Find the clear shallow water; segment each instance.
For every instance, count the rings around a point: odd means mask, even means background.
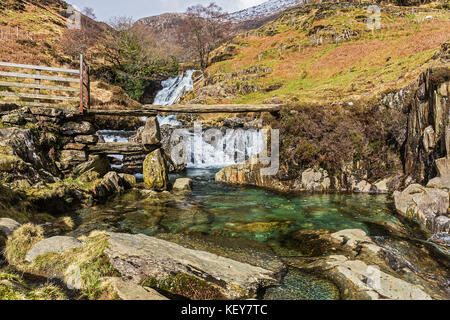
[[[385,243],[386,248],[396,247],[395,255],[404,257],[405,265],[412,263],[419,274],[435,273],[439,267],[431,260],[414,258],[424,254],[413,242],[396,240],[397,236],[401,238],[406,234],[412,234],[410,226],[406,225],[395,216],[391,206],[391,200],[385,195],[380,196],[357,194],[305,194],[287,195],[256,188],[238,187],[214,183],[214,174],[220,169],[188,169],[187,173],[182,175],[193,179],[193,194],[179,195],[165,193],[144,197],[140,191],[132,191],[96,207],[78,210],[79,226],[72,235],[86,234],[94,230],[107,230],[116,232],[141,233],[162,238],[198,250],[204,250],[270,269],[281,257],[302,256],[303,254],[291,239],[292,232],[303,229],[325,229],[335,231],[353,228],[362,229],[375,238]],[[339,293],[334,284],[317,276],[303,273],[294,268],[289,268],[281,286],[268,289],[261,298],[268,299],[339,299]],[[181,175],[172,175],[170,180],[174,180]]]
[[[119,231],[155,235],[159,233],[177,233],[191,231],[263,241],[278,239],[294,231],[301,229],[317,229],[340,230],[354,228],[359,228],[374,236],[384,234],[376,226],[382,224],[401,225],[400,221],[392,214],[387,196],[336,194],[320,194],[284,195],[256,188],[243,188],[214,183],[214,173],[219,169],[189,169],[185,176],[193,178],[193,193],[188,195],[175,197],[162,195],[156,198],[151,197],[143,200],[141,194],[132,192],[104,205],[81,211],[82,223],[87,225],[100,221],[102,216],[111,223],[105,227]],[[173,175],[172,180],[178,177]]]

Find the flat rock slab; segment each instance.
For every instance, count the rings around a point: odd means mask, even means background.
[[[110,238],[109,245],[105,251],[112,264],[121,274],[123,278],[132,279],[133,282],[138,283],[145,279],[151,278],[164,279],[172,275],[183,274],[201,279],[219,288],[226,297],[232,299],[254,297],[260,287],[278,284],[274,272],[202,251],[188,249],[174,243],[141,234],[137,235],[113,233],[107,233]]]
[[[28,252],[25,259],[27,262],[31,262],[37,257],[44,254],[49,253],[61,253],[67,250],[78,247],[82,246],[82,242],[72,237],[62,236],[57,236],[49,238],[40,241],[35,244]]]
[[[10,236],[13,232],[15,230],[19,227],[20,227],[20,224],[14,220],[13,219],[5,218],[0,218],[0,233],[3,233],[6,237]]]
[[[121,300],[170,300],[156,291],[150,288],[143,287],[139,285],[132,282],[121,280],[123,279],[116,277],[111,278],[107,278],[104,283],[105,285],[109,285]]]

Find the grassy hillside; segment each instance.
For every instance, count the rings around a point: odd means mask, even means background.
[[[79,64],[79,53],[71,54],[64,47],[64,41],[68,37],[67,19],[69,15],[66,2],[58,0],[7,0],[0,2],[0,61],[17,63],[70,68],[77,68]],[[87,48],[86,59],[92,70],[91,103],[93,107],[113,109],[135,108],[141,105],[130,98],[120,87],[110,85],[104,81],[97,81],[97,70],[102,70],[105,66],[104,60],[93,40],[92,45]],[[107,36],[101,32],[109,28],[106,24],[97,22],[82,15],[82,22],[83,28],[88,28],[88,32],[93,31],[100,36]],[[9,88],[9,91],[24,91],[23,89]],[[3,71],[13,71],[7,68],[0,68]],[[66,42],[66,46],[70,46],[70,42]],[[41,91],[46,94],[52,92]]]
[[[3,32],[4,37],[1,41],[1,60],[21,63],[51,65],[65,65],[71,62],[61,57],[61,53],[58,46],[60,38],[66,26],[66,19],[65,15],[67,7],[67,3],[60,1],[26,1],[9,0],[1,2],[0,17],[0,27]],[[28,33],[33,35],[33,41],[23,35]],[[19,28],[19,38],[17,37],[16,28]],[[8,33],[12,30],[12,36]]]
[[[289,10],[274,21],[256,30],[242,34],[215,52],[214,62],[206,71],[207,77],[185,101],[215,103],[260,103],[281,102],[324,103],[353,100],[372,97],[376,94],[401,88],[413,81],[426,67],[440,45],[450,38],[450,12],[444,4],[428,5],[424,7],[401,7],[389,6],[381,8],[381,28],[372,32],[367,26],[367,18],[371,15],[366,11],[367,5],[343,3],[339,4],[315,4]]]

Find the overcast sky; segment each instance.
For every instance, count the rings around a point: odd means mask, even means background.
[[[136,19],[168,12],[184,12],[190,5],[201,4],[205,5],[209,4],[212,0],[68,0],[68,2],[76,6],[80,10],[85,7],[89,7],[93,8],[98,20],[107,21],[112,17],[117,16],[130,16]],[[216,0],[215,2],[222,7],[228,12],[232,12],[247,8],[264,2],[267,0]]]

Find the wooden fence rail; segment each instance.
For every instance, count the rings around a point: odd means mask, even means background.
[[[79,108],[82,113],[90,108],[90,88],[89,67],[85,62],[82,54],[80,57],[80,67],[78,70],[74,69],[56,68],[44,66],[39,66],[20,64],[5,62],[0,62],[0,67],[26,70],[30,70],[34,73],[8,72],[0,71],[0,97],[5,97],[10,99],[0,98],[0,105],[10,105],[15,104],[25,106],[52,107],[74,107],[76,102],[79,102]],[[18,82],[18,79],[30,79],[35,82]],[[62,75],[50,75],[40,74],[43,72],[57,73]],[[65,106],[54,102],[66,102]],[[42,93],[41,90],[49,91],[53,93]],[[77,84],[77,87],[71,87],[70,84]],[[22,89],[30,91],[25,92],[21,92]],[[64,91],[66,95],[59,93]],[[46,80],[46,84],[41,82]],[[15,80],[10,81],[11,77]],[[11,89],[16,87],[16,90]]]

